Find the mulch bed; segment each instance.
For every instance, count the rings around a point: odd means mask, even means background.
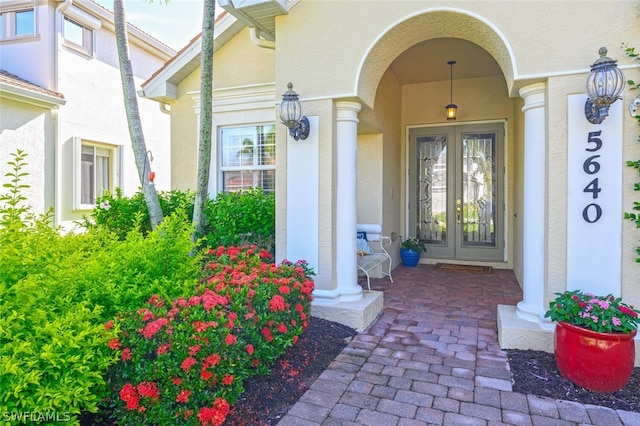
[[[307,330],[299,337],[298,342],[285,353],[272,367],[268,375],[250,378],[244,382],[245,391],[231,409],[224,426],[250,426],[275,425],[297,401],[317,378],[338,355],[356,333],[353,329],[340,324],[313,317],[309,322]]]
[[[309,327],[299,338],[297,344],[290,348],[272,367],[268,375],[251,378],[245,381],[245,391],[231,409],[224,426],[258,426],[275,425],[297,401],[357,333],[352,329],[337,323],[313,317],[309,322]],[[553,354],[539,351],[523,350],[507,350],[511,372],[514,392],[522,393],[595,405],[628,411],[640,412],[640,368],[635,368],[626,387],[618,392],[607,394],[590,391],[575,385],[560,375]],[[90,418],[83,420],[82,425],[105,424]]]
[[[625,387],[619,391],[609,394],[598,393],[575,385],[567,379],[561,376],[556,364],[554,355],[546,352],[527,350],[508,350],[508,356],[513,384],[513,391],[521,393],[572,401],[584,404],[589,404],[629,411],[640,412],[640,368],[634,368],[631,378]]]

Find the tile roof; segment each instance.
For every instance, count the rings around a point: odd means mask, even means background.
[[[46,89],[21,78],[4,70],[0,69],[0,84],[3,84],[17,88],[26,90],[31,92],[45,95],[61,99],[65,99],[63,94],[58,92]]]

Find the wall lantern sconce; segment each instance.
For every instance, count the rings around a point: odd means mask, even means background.
[[[444,108],[446,108],[446,112],[447,120],[450,121],[454,121],[456,120],[457,112],[457,105],[453,104],[452,97],[452,75],[453,65],[457,62],[455,61],[449,61],[447,62],[450,66],[450,104],[449,104]]]
[[[599,49],[599,57],[591,67],[591,71],[586,84],[588,99],[585,105],[585,116],[588,121],[593,124],[601,124],[605,118],[609,115],[609,108],[615,101],[619,99],[625,85],[624,76],[622,72],[617,66],[616,61],[606,56],[607,52],[607,48],[603,47]]]
[[[301,139],[304,140],[308,137],[310,128],[309,121],[305,115],[303,117],[298,94],[292,90],[293,86],[291,82],[287,84],[288,89],[282,96],[282,101],[279,107],[279,115],[282,122],[289,130],[289,134],[297,141]]]

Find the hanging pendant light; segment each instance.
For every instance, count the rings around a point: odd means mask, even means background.
[[[453,104],[452,97],[452,86],[453,66],[457,61],[449,61],[447,62],[450,66],[450,103],[446,107],[446,112],[447,120],[450,121],[456,120],[457,112],[457,105]]]

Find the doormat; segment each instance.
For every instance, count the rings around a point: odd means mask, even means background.
[[[434,268],[436,270],[458,272],[486,273],[492,273],[493,269],[491,266],[471,265],[467,265],[444,263],[437,263]]]

